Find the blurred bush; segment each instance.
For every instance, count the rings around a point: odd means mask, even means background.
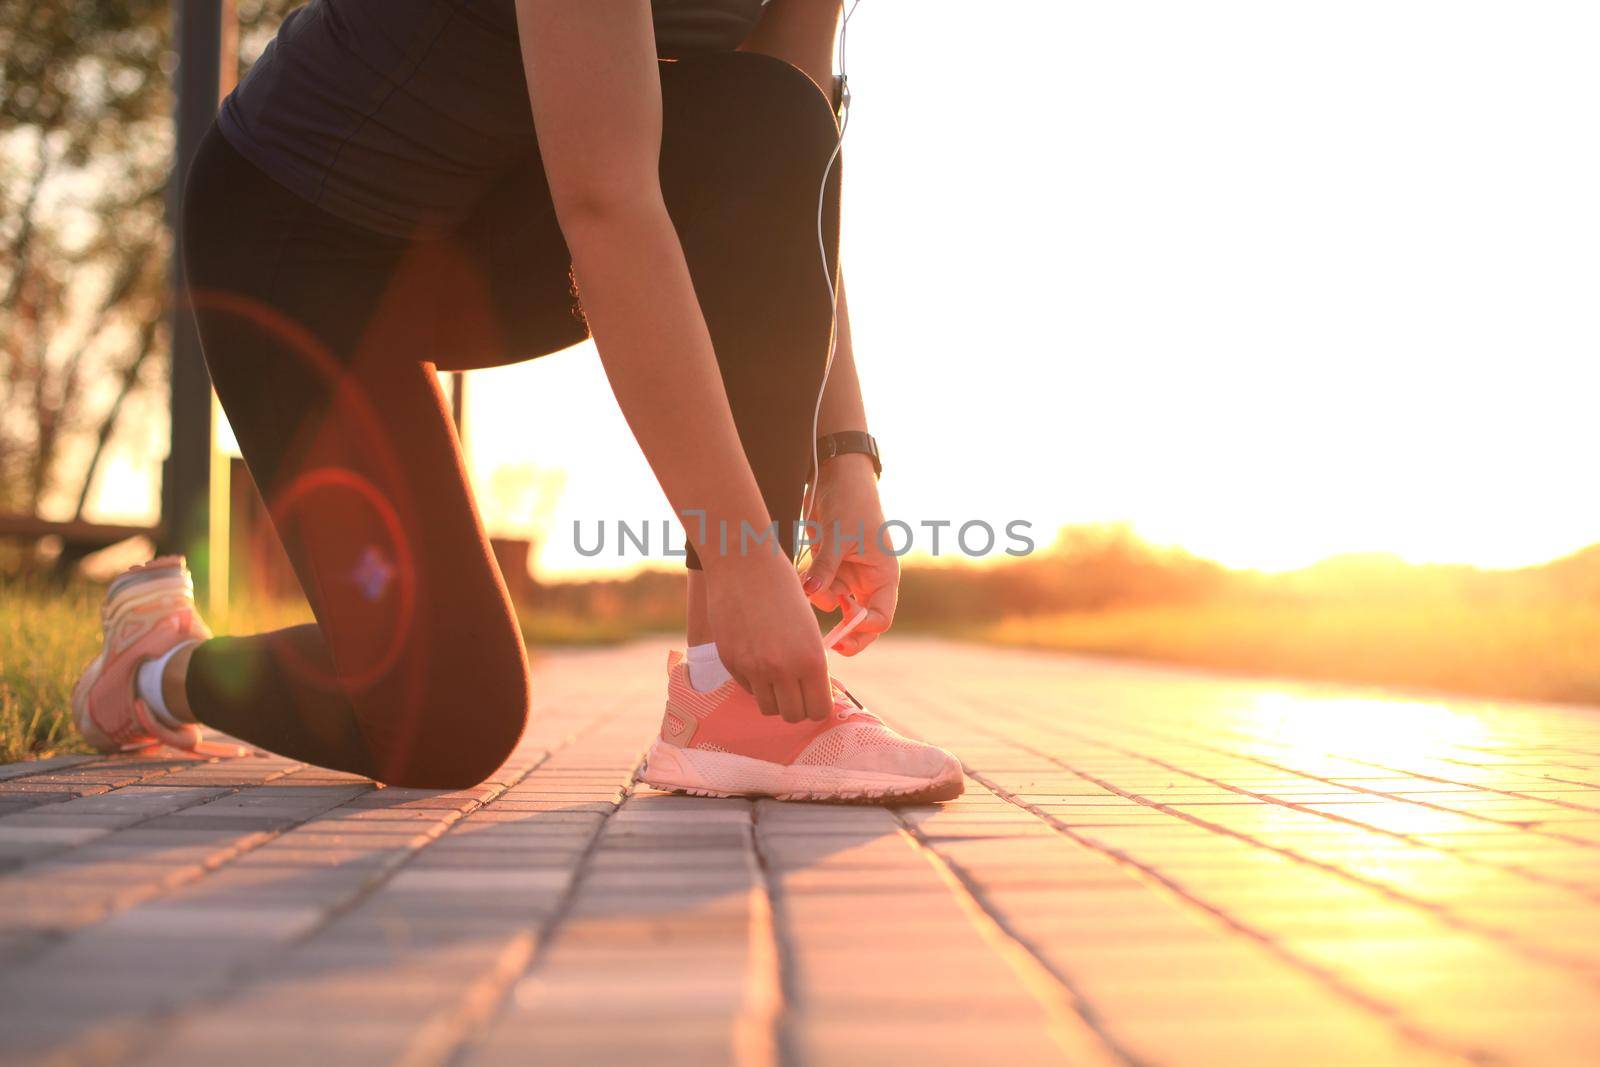
[[[898,618],[901,625],[943,627],[1015,615],[1059,611],[1093,611],[1116,606],[1197,601],[1254,584],[1253,577],[1177,549],[1154,547],[1142,541],[1124,523],[1064,527],[1052,547],[1029,556],[996,564],[909,562],[904,568]]]

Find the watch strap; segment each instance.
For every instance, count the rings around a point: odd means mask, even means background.
[[[881,477],[882,469],[880,453],[876,442],[872,435],[863,431],[840,431],[823,435],[817,439],[817,460],[819,467],[824,462],[839,455],[850,454],[865,454],[871,461],[875,474]]]

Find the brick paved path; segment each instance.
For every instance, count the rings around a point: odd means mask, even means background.
[[[943,808],[871,809],[687,799],[634,791],[631,776],[658,718],[660,646],[554,654],[537,664],[537,720],[516,758],[489,784],[457,794],[390,789],[272,758],[210,763],[72,758],[0,769],[0,1055],[10,1062],[179,1065],[651,1063],[1264,1064],[1597,1063],[1600,1047],[1600,712],[1458,701],[1384,700],[1369,692],[1239,680],[905,639],[850,665],[851,686],[892,721],[956,749],[971,773],[968,796]]]

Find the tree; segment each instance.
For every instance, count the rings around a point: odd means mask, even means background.
[[[162,0],[0,0],[0,510],[38,513],[42,507],[82,517],[96,476],[130,401],[164,383],[169,243],[164,208],[172,158],[172,7]],[[254,56],[289,5],[282,0],[240,0],[241,50]]]
[[[141,382],[164,333],[151,325],[162,318],[166,245],[163,198],[171,149],[167,4],[150,1],[47,3],[34,0],[0,0],[0,215],[0,493],[0,507],[35,512],[58,484],[65,444],[94,425],[91,412],[116,407]]]

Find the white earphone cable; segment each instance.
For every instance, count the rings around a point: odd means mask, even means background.
[[[847,73],[847,40],[848,22],[860,0],[840,0],[841,21],[838,47],[840,98],[840,121],[835,145],[823,172],[817,206],[817,235],[823,275],[831,306],[830,324],[826,359],[811,424],[811,441],[812,461],[809,480],[802,497],[800,518],[803,522],[809,520],[820,475],[820,457],[817,443],[821,411],[837,347],[839,318],[839,297],[836,274],[830,260],[824,235],[824,220],[826,196],[830,177],[841,153],[850,113],[850,95]],[[814,546],[806,544],[808,550]]]

